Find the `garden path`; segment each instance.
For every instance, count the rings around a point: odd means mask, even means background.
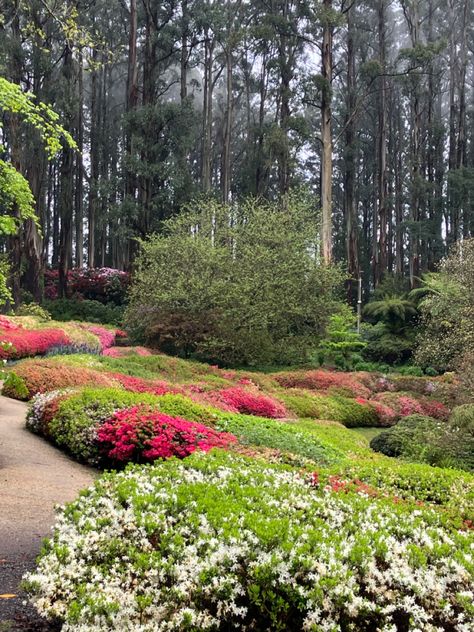
[[[24,596],[18,587],[24,572],[32,568],[41,546],[42,539],[50,534],[54,518],[54,508],[56,504],[62,504],[75,498],[81,489],[91,484],[96,474],[94,470],[73,461],[45,441],[29,432],[25,427],[25,417],[27,406],[23,403],[0,396],[0,632],[8,630],[52,630],[49,624],[43,627],[29,606],[23,605]]]

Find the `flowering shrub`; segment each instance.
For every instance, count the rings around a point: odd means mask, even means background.
[[[3,385],[2,391],[3,395],[19,399],[29,399],[36,394],[69,387],[88,386],[97,386],[110,387],[116,384],[114,379],[101,372],[91,369],[59,363],[49,359],[27,360],[16,365],[14,371],[9,373]],[[19,379],[24,388],[19,390]]]
[[[318,391],[326,391],[333,390],[350,397],[359,397],[369,398],[370,394],[370,389],[361,382],[355,379],[351,374],[339,372],[333,372],[321,370],[313,370],[302,372],[291,372],[276,374],[275,378],[279,384],[285,388],[299,388]]]
[[[410,463],[391,459],[372,461],[348,462],[337,468],[337,473],[351,479],[358,479],[379,489],[385,493],[415,502],[420,501],[442,509],[443,513],[452,516],[456,524],[461,524],[460,518],[465,521],[471,521],[474,525],[474,476],[458,470],[446,469],[420,463]]]
[[[141,404],[157,408],[158,398],[152,395],[132,393],[120,389],[110,388],[95,389],[91,388],[86,388],[79,392],[71,394],[61,401],[57,411],[47,425],[47,434],[55,444],[64,449],[77,459],[95,465],[100,464],[101,460],[98,439],[98,432],[101,426],[119,410],[129,408]]]
[[[237,386],[224,389],[212,394],[210,401],[215,405],[219,407],[220,402],[224,403],[226,409],[232,412],[239,412],[245,414],[271,418],[283,418],[287,416],[287,412],[284,406],[276,400],[264,394],[252,392]]]
[[[62,390],[57,390],[46,393],[39,393],[33,397],[30,403],[26,419],[26,427],[34,433],[46,436],[48,435],[48,426],[51,421],[58,412],[60,402],[67,398],[71,393],[75,393],[73,389],[64,389]]]
[[[111,302],[119,305],[123,304],[128,286],[129,282],[129,277],[128,273],[118,270],[109,268],[99,268],[97,269],[73,269],[68,272],[67,285],[68,297],[73,297],[95,300],[105,303]],[[45,298],[54,300],[58,298],[58,293],[59,275],[58,270],[47,269],[44,274],[45,290]]]
[[[374,400],[367,400],[363,398],[356,398],[356,402],[360,404],[368,406],[375,410],[377,417],[379,423],[375,424],[378,426],[390,426],[395,424],[399,418],[399,416],[396,411],[381,402]]]
[[[442,403],[427,397],[418,396],[416,399],[412,394],[405,393],[383,392],[375,395],[370,401],[372,405],[376,406],[378,402],[388,407],[394,411],[397,419],[415,414],[419,414],[436,418],[437,419],[447,419],[449,415],[449,409]]]
[[[70,340],[62,329],[43,329],[35,330],[25,329],[20,326],[3,325],[4,320],[0,324],[0,338],[6,345],[0,345],[0,359],[16,359],[38,355],[44,355],[50,350],[56,347],[70,344]]]
[[[106,475],[60,515],[51,542],[44,548],[36,571],[27,575],[27,586],[39,614],[50,619],[58,618],[65,624],[62,630],[138,630],[145,632],[196,630],[328,630],[434,632],[444,630],[471,631],[473,532],[456,530],[439,511],[386,501],[350,491],[344,494],[311,486],[294,470],[215,451],[207,455],[197,453],[182,461],[173,459],[147,468],[137,467]]]
[[[143,357],[151,356],[152,354],[150,350],[144,347],[137,346],[133,347],[123,347],[113,346],[104,350],[103,355],[114,358],[119,358],[126,357],[132,355],[137,355]]]
[[[118,373],[109,373],[108,375],[123,386],[126,390],[139,393],[149,393],[157,395],[162,395],[166,393],[176,393],[181,392],[179,388],[175,387],[164,381],[156,380],[148,380]]]
[[[137,406],[132,408],[118,411],[98,429],[98,441],[100,451],[113,461],[126,462],[143,462],[169,458],[173,456],[181,458],[187,457],[197,449],[207,452],[214,447],[226,448],[230,443],[236,442],[236,438],[230,433],[221,433],[201,424],[176,417],[172,417],[159,412]]]
[[[96,336],[99,340],[101,347],[102,351],[103,351],[113,346],[115,342],[116,335],[115,331],[96,326],[84,325],[83,327],[88,331]]]

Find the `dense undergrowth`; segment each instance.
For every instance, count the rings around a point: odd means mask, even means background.
[[[30,402],[27,426],[80,461],[113,470],[60,515],[53,537],[42,553],[37,571],[28,576],[28,586],[39,613],[64,624],[63,630],[299,630],[468,631],[473,614],[472,605],[474,476],[472,472],[472,406],[458,406],[460,383],[453,373],[433,378],[364,372],[343,373],[316,369],[261,373],[229,370],[154,353],[144,348],[110,347],[102,353],[67,353],[21,360],[8,367],[3,393]],[[89,325],[65,323],[63,335],[97,335]],[[379,429],[371,445],[358,428]],[[13,322],[34,331],[32,318]]]

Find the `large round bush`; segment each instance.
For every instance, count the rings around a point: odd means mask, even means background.
[[[119,474],[108,474],[66,509],[57,522],[52,541],[44,548],[37,571],[29,574],[28,585],[40,614],[66,622],[62,630],[138,630],[142,632],[216,630],[280,630],[409,631],[468,630],[472,600],[472,532],[452,529],[441,512],[397,504],[387,499],[375,500],[353,492],[339,493],[314,488],[296,471],[217,452],[147,467],[134,467]]]
[[[404,418],[395,426],[373,438],[370,445],[376,451],[381,452],[388,456],[406,458],[410,460],[427,463],[444,467],[455,467],[461,469],[474,470],[474,439],[469,411],[469,406],[463,406],[456,409],[448,422],[443,421],[417,414]],[[468,408],[466,412],[459,410]]]

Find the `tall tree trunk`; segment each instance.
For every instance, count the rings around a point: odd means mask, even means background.
[[[83,159],[84,137],[84,96],[83,73],[83,57],[81,52],[79,56],[78,77],[78,107],[76,131],[76,139],[78,150],[75,156],[76,162],[75,201],[75,264],[77,268],[82,268],[84,264],[84,229],[83,225],[84,207],[84,170]]]
[[[135,109],[138,103],[138,76],[137,53],[137,0],[131,0],[130,4],[129,25],[128,65],[127,78],[126,113],[129,114]],[[126,174],[125,194],[134,200],[136,191],[136,179],[131,168],[129,167]],[[126,135],[126,154],[129,159],[132,155],[133,149],[133,142],[131,130],[127,130]]]
[[[230,198],[231,170],[231,148],[232,132],[233,110],[232,82],[233,70],[232,50],[226,50],[226,108],[224,129],[223,148],[221,174],[221,180],[222,198],[224,203],[228,203]]]
[[[322,216],[322,252],[324,261],[328,264],[332,262],[332,158],[332,131],[331,90],[333,69],[332,64],[333,27],[330,20],[326,18],[323,25],[322,52],[322,74],[323,82],[321,102],[321,139],[322,145],[321,168],[321,194]],[[332,8],[332,0],[323,0],[323,5],[328,14]]]
[[[187,83],[188,61],[188,44],[189,14],[188,0],[182,0],[181,5],[182,16],[181,37],[180,71],[180,98],[182,105],[187,97]]]
[[[344,187],[344,202],[346,226],[346,251],[349,280],[347,284],[348,300],[353,304],[356,300],[357,280],[360,272],[359,265],[357,213],[355,198],[356,145],[355,140],[355,132],[356,124],[355,115],[356,105],[355,82],[356,75],[355,71],[354,26],[352,16],[352,7],[347,13],[347,106],[345,126]]]
[[[378,112],[377,147],[378,164],[377,175],[377,207],[378,245],[376,250],[375,273],[374,278],[376,286],[380,283],[387,270],[388,205],[387,192],[387,129],[386,98],[387,84],[385,75],[386,57],[386,34],[385,30],[386,16],[386,0],[378,0],[378,33],[379,61],[382,73],[379,79],[379,87],[377,108]],[[377,225],[373,229],[377,234]]]
[[[61,222],[60,229],[59,266],[59,296],[64,298],[67,294],[67,280],[72,252],[72,232],[73,190],[74,160],[73,150],[65,144],[62,152],[60,178],[60,191],[59,210]],[[65,125],[71,132],[73,115],[71,111],[73,102],[72,94],[73,90],[73,64],[72,51],[68,43],[64,54],[63,69],[63,77],[66,94],[66,106]]]
[[[203,111],[203,138],[202,161],[202,171],[201,175],[203,192],[209,192],[211,188],[212,141],[213,111],[213,88],[214,84],[213,77],[214,51],[215,44],[208,32],[205,41],[204,80]]]
[[[91,82],[91,104],[90,153],[90,177],[88,207],[88,268],[95,268],[95,246],[98,197],[99,171],[99,153],[98,130],[98,72],[95,66],[92,71]],[[98,58],[97,50],[93,50],[93,59],[97,64]]]

